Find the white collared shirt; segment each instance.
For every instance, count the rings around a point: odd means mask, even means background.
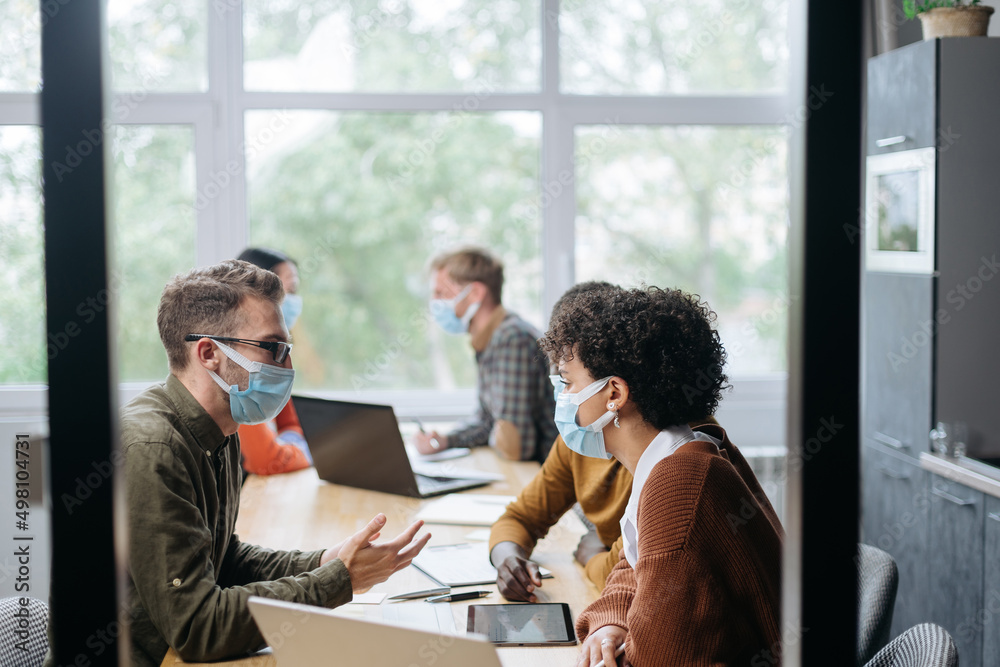
[[[694,432],[687,424],[668,428],[661,431],[646,448],[639,460],[634,473],[631,494],[624,514],[620,522],[623,539],[623,551],[628,562],[634,569],[638,559],[637,511],[642,489],[651,471],[659,462],[672,454],[682,445],[695,440],[711,442],[721,447],[722,441],[701,432]]]

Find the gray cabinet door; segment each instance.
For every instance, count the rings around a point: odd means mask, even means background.
[[[862,482],[862,541],[886,551],[895,559],[899,574],[899,582],[891,632],[892,637],[929,618],[929,604],[927,550],[931,500],[928,490],[928,474],[909,458],[868,446],[862,448],[863,463]]]
[[[986,496],[986,513],[984,561],[984,608],[981,618],[975,619],[983,623],[983,666],[1000,665],[1000,498]]]
[[[982,664],[983,640],[982,626],[977,620],[983,609],[984,536],[985,494],[934,474],[930,474],[931,494],[932,498],[928,561],[930,582],[930,621],[939,624],[951,634],[957,646],[962,667],[978,667]]]
[[[1000,373],[1000,355],[996,353],[1000,318],[1000,229],[997,212],[1000,208],[1000,188],[996,187],[1000,166],[1000,132],[996,131],[1000,112],[1000,39],[942,39],[940,46],[939,123],[951,142],[937,152],[936,208],[937,212],[936,259],[938,272],[937,305],[946,321],[938,329],[935,351],[935,419],[948,423],[959,421],[968,424],[968,454],[982,458],[1000,458],[1000,412],[997,408],[996,383]]]
[[[912,45],[872,58],[868,64],[868,108],[866,138],[867,155],[934,146],[936,137],[936,41]],[[877,142],[893,137],[905,137],[905,141],[880,147]]]
[[[864,277],[863,292],[863,427],[865,442],[875,442],[895,448],[916,459],[920,452],[929,450],[928,435],[932,425],[932,392],[933,340],[932,335],[933,277],[927,276],[867,272]]]

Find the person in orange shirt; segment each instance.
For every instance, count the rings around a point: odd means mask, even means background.
[[[238,431],[244,471],[251,474],[268,475],[296,471],[312,465],[312,458],[292,401],[290,400],[272,422],[253,425],[240,425]],[[302,310],[302,297],[298,295],[299,279],[297,267],[292,259],[277,250],[251,247],[243,251],[237,259],[249,262],[274,273],[281,279],[285,294],[281,309],[287,328],[291,330]]]

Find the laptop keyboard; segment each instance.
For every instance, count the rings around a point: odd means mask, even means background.
[[[432,494],[438,491],[454,488],[457,486],[455,478],[435,477],[419,474],[415,474],[415,476],[420,493],[424,495]]]

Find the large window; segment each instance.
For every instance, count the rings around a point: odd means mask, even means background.
[[[0,20],[3,26],[3,39],[0,39],[0,93],[17,92],[32,92],[38,89],[41,77],[41,56],[40,39],[41,13],[39,9],[40,3],[33,0],[0,0]],[[10,121],[0,120],[0,123],[6,124]]]
[[[471,349],[427,324],[428,258],[446,248],[472,242],[492,247],[507,263],[504,303],[544,330],[550,305],[573,282],[589,279],[680,287],[702,294],[717,312],[734,384],[784,371],[786,279],[786,0],[755,2],[652,3],[569,0],[315,0],[109,0],[107,12],[113,95],[108,114],[117,126],[106,144],[113,168],[113,286],[118,299],[120,378],[141,383],[162,378],[167,369],[155,328],[155,305],[164,282],[175,273],[235,255],[248,244],[275,246],[299,260],[305,311],[295,330],[298,389],[390,398],[403,408],[424,389],[466,408],[473,400],[474,370]],[[0,361],[0,384],[45,382],[38,139],[39,3],[0,0],[0,17],[18,38],[0,44],[0,219],[2,267],[13,290],[0,296],[0,333],[20,346],[23,358]]]
[[[199,0],[109,0],[107,9],[109,50],[112,67],[112,88],[119,91],[170,92],[194,92],[208,90],[207,34],[209,9],[213,3]]]
[[[678,288],[701,295],[717,312],[719,332],[727,349],[728,373],[737,377],[785,369],[785,314],[789,305],[785,269],[787,205],[784,131],[779,128],[681,126],[669,127],[578,127],[576,157],[578,188],[575,253],[578,279],[611,280],[628,287],[643,284]]]
[[[284,0],[244,0],[244,73],[246,90],[277,91],[367,91],[390,93],[475,90],[484,85],[496,91],[539,91],[541,51],[539,0],[361,0],[350,2],[323,0],[306,3]]]
[[[171,276],[195,264],[195,210],[192,203],[195,188],[193,131],[188,127],[171,125],[121,125],[116,128],[113,146],[112,202],[114,253],[108,291],[116,297],[119,317],[117,346],[120,378],[125,381],[140,381],[167,377],[166,357],[155,325],[157,304],[164,285]]]
[[[475,378],[471,355],[466,347],[450,344],[450,337],[428,322],[428,258],[460,241],[490,246],[505,262],[507,306],[536,322],[541,321],[541,229],[538,215],[522,216],[535,195],[540,161],[540,117],[531,112],[402,114],[312,111],[250,111],[246,119],[248,146],[258,137],[252,157],[247,161],[252,243],[283,249],[297,259],[306,308],[294,332],[301,387],[311,389],[385,389],[472,386]]]
[[[0,338],[6,351],[0,357],[0,383],[43,383],[47,372],[46,340],[44,312],[41,306],[44,302],[41,208],[41,160],[40,133],[37,127],[15,126],[0,126],[0,273],[7,288],[0,291]],[[60,341],[54,341],[52,352],[57,352]]]
[[[652,95],[705,93],[728,94],[746,92],[781,91],[785,89],[788,52],[786,41],[787,7],[783,0],[705,0],[701,2],[642,2],[638,0],[563,0],[560,4],[560,66],[565,92],[588,94],[635,94]]]

